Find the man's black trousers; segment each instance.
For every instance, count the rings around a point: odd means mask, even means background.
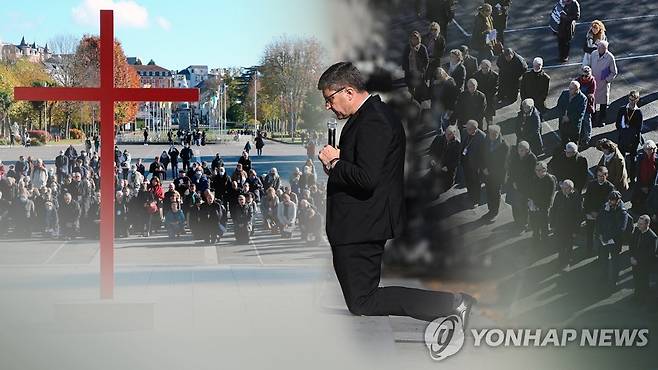
[[[455,305],[455,295],[452,293],[393,286],[387,287],[379,287],[381,271],[381,264],[385,241],[374,241],[362,243],[332,246],[334,268],[341,286],[346,303],[350,312],[357,315],[376,316],[394,315],[403,316],[409,316],[420,320],[431,321],[441,316],[447,316],[454,313]]]

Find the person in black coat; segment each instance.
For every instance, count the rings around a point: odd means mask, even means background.
[[[549,224],[548,214],[549,210],[552,205],[554,195],[556,190],[557,182],[555,176],[549,174],[546,166],[543,162],[538,162],[535,168],[535,174],[530,183],[529,200],[528,204],[529,212],[530,225],[533,232],[533,240],[538,241],[547,240],[548,236],[548,222]]]
[[[488,213],[482,217],[487,220],[493,220],[498,214],[500,208],[501,192],[502,186],[506,181],[509,149],[508,144],[504,141],[501,135],[501,128],[497,125],[490,125],[488,129],[488,138],[485,147],[484,166],[483,170],[487,199]]]
[[[464,174],[464,180],[468,195],[471,202],[470,207],[475,208],[480,202],[480,198],[482,179],[482,172],[484,165],[484,157],[486,154],[486,134],[478,128],[478,121],[472,120],[466,123],[462,143],[461,158],[461,162]]]
[[[551,228],[554,233],[554,238],[558,252],[558,259],[560,267],[564,268],[572,263],[572,255],[574,240],[574,236],[579,230],[582,219],[582,198],[579,193],[574,192],[574,186],[573,181],[566,179],[560,183],[561,190],[556,193],[553,204],[550,210],[550,220]]]
[[[598,215],[600,211],[608,200],[608,195],[616,188],[607,180],[608,174],[607,167],[601,166],[597,168],[596,179],[588,182],[584,197],[583,209],[586,221],[586,249],[588,254],[593,253],[593,235]]]
[[[577,0],[563,0],[563,8],[559,15],[559,25],[556,33],[558,44],[559,57],[562,62],[567,62],[569,58],[570,45],[574,35],[576,21],[580,19],[580,6]]]
[[[464,85],[466,81],[466,69],[463,63],[463,55],[460,50],[454,49],[450,51],[449,58],[449,62],[443,65],[443,69],[452,77],[460,91],[464,91]]]
[[[70,240],[77,235],[79,228],[81,210],[77,201],[73,200],[71,194],[65,193],[63,197],[63,202],[60,203],[58,211],[58,215],[60,235],[66,240]]]
[[[550,77],[543,69],[543,59],[537,56],[533,61],[533,69],[524,73],[520,82],[520,94],[522,101],[529,98],[533,99],[535,107],[538,109],[541,115],[545,114],[546,110],[546,100],[548,95],[550,82]]]
[[[627,243],[633,227],[633,220],[626,210],[624,206],[621,193],[615,190],[608,195],[608,200],[597,216],[595,234],[599,246],[598,253],[598,263],[602,277],[607,281],[609,288],[614,289],[619,275],[620,260],[620,256],[623,244]]]
[[[529,98],[523,101],[521,105],[521,109],[517,116],[515,132],[518,141],[526,141],[529,143],[532,150],[536,155],[540,155],[544,153],[543,145],[543,141],[541,133],[541,120],[539,112],[534,105],[533,99]]]
[[[647,215],[642,215],[638,218],[637,225],[633,232],[630,243],[630,251],[631,255],[630,260],[632,268],[633,278],[635,289],[635,296],[638,301],[645,302],[649,297],[649,277],[650,273],[655,267],[658,250],[657,237],[653,230],[649,229],[651,218]]]
[[[242,165],[242,169],[246,172],[248,173],[252,170],[251,164],[251,160],[247,151],[243,151],[242,155],[238,161],[238,163]]]
[[[55,159],[56,175],[57,173],[58,178],[63,178],[63,175],[67,174],[69,169],[69,159],[65,154],[64,156],[64,151],[60,150],[59,154]]]
[[[527,70],[527,64],[523,57],[522,57],[509,47],[504,50],[502,57],[497,58],[497,64],[499,71],[499,77],[498,100],[504,103],[513,103],[518,99],[520,78]]]
[[[658,159],[656,143],[652,140],[647,140],[643,145],[643,149],[637,156],[635,160],[636,165],[633,171],[636,177],[631,177],[631,181],[635,183],[632,194],[632,210],[635,215],[646,212],[648,197],[654,186],[658,172]]]
[[[473,120],[477,121],[479,126],[481,126],[483,122],[487,105],[487,101],[485,96],[482,92],[478,90],[478,82],[474,78],[467,81],[467,89],[459,95],[455,108],[455,112],[458,126],[463,128],[467,121]]]
[[[571,142],[566,144],[564,151],[558,147],[550,161],[548,163],[548,168],[550,173],[556,176],[558,181],[562,181],[566,179],[571,179],[574,183],[576,193],[581,193],[587,181],[588,169],[587,159],[578,153],[578,147],[575,143]]]
[[[466,72],[466,80],[472,78],[478,70],[478,62],[477,58],[471,55],[468,46],[464,45],[460,45],[459,49],[462,53],[463,57],[463,64],[465,68]]]
[[[178,173],[178,163],[180,154],[178,149],[174,146],[172,145],[169,150],[168,152],[170,159],[172,178],[173,179],[175,179]]]
[[[240,194],[237,198],[237,203],[234,207],[231,214],[235,225],[235,236],[237,244],[248,244],[250,239],[252,228],[253,210],[246,203],[246,197]]]
[[[193,150],[190,148],[190,144],[186,143],[184,147],[180,152],[180,159],[182,160],[183,164],[183,170],[187,171],[189,169],[191,160],[194,156]]]
[[[460,315],[466,327],[474,299],[466,294],[457,294],[401,287],[379,287],[383,252],[386,240],[399,236],[402,230],[404,213],[404,169],[406,138],[402,123],[393,110],[376,95],[370,95],[365,86],[365,79],[354,65],[348,62],[333,64],[319,78],[318,89],[322,92],[327,108],[332,110],[338,119],[349,119],[342,130],[339,141],[340,150],[329,145],[324,146],[318,157],[327,173],[326,226],[327,236],[332,250],[334,267],[349,311],[357,315],[391,315],[410,316],[421,320],[432,321],[437,317],[452,314]]]
[[[498,73],[491,70],[491,62],[485,59],[481,61],[479,70],[475,73],[473,78],[478,81],[478,89],[485,95],[487,104],[485,111],[485,119],[488,125],[494,124],[493,117],[495,116],[496,108],[496,99],[498,86]],[[482,125],[483,129],[487,129],[485,125]]]
[[[441,67],[441,59],[445,52],[446,48],[446,42],[444,37],[441,33],[441,28],[437,22],[432,22],[429,27],[429,31],[423,38],[423,44],[426,48],[428,53],[429,61],[425,79],[431,82],[435,77],[436,68]]]
[[[426,48],[421,42],[421,34],[417,31],[413,31],[402,55],[402,68],[405,73],[405,81],[410,92],[418,102],[422,101],[427,93],[423,87],[425,76],[429,63],[429,56]]]
[[[459,165],[460,161],[461,144],[457,137],[458,130],[456,126],[452,125],[445,129],[444,135],[437,135],[431,144],[429,149],[429,153],[431,158],[431,170],[428,175],[431,177],[432,181],[435,185],[432,188],[437,190],[436,197],[449,189],[454,185],[456,170]]]
[[[629,103],[625,106],[620,108],[617,113],[616,123],[618,148],[623,156],[628,159],[626,163],[628,175],[631,180],[635,178],[635,162],[637,151],[641,141],[641,132],[643,121],[643,117],[642,112],[637,105],[639,101],[639,93],[635,90],[630,92],[628,99]]]
[[[453,78],[449,76],[445,69],[437,67],[435,79],[433,82],[431,93],[432,93],[431,107],[434,117],[440,122],[449,122],[451,116],[452,116],[455,109],[455,105],[460,92]]]
[[[522,230],[527,226],[528,220],[528,203],[531,179],[534,177],[537,160],[536,156],[531,152],[529,143],[526,141],[520,141],[517,145],[515,150],[510,150],[509,163],[509,173],[507,185],[506,202],[511,205],[513,218],[517,227]]]
[[[199,219],[200,237],[208,244],[216,244],[220,239],[223,234],[220,224],[223,218],[226,217],[226,210],[220,202],[216,200],[213,194],[210,190],[207,190],[203,193],[204,201],[199,207],[198,214]]]
[[[129,236],[129,228],[130,224],[129,219],[129,199],[125,197],[122,191],[117,191],[115,194],[115,236],[120,238]]]

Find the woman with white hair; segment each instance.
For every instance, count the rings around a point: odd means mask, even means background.
[[[454,79],[450,77],[444,68],[439,67],[434,71],[435,75],[435,79],[432,84],[431,91],[432,96],[431,101],[431,107],[434,118],[435,116],[441,123],[441,128],[445,127],[449,121],[454,111],[456,102],[460,92],[458,87]]]
[[[537,155],[543,154],[543,142],[541,134],[541,119],[539,113],[534,104],[534,100],[532,98],[528,98],[522,101],[521,108],[518,114],[515,133],[516,133],[517,141],[526,141],[528,142],[533,153]]]
[[[643,151],[638,155],[636,169],[634,172],[635,176],[630,178],[637,184],[634,187],[632,197],[633,213],[640,213],[646,210],[646,202],[650,192],[653,192],[655,182],[658,171],[658,163],[657,144],[652,140],[647,140],[643,146]]]
[[[37,160],[32,170],[31,177],[30,179],[33,187],[36,188],[40,188],[45,185],[48,178],[46,169],[42,159],[37,159]]]
[[[274,188],[275,191],[279,189],[280,185],[280,179],[277,168],[273,167],[272,167],[269,172],[263,179],[263,189],[266,190],[271,187]]]
[[[608,49],[608,42],[600,39],[597,43],[597,50],[591,53],[591,57],[590,66],[592,70],[592,74],[596,81],[596,89],[595,98],[596,102],[599,106],[599,111],[595,114],[593,119],[595,127],[602,127],[605,123],[607,109],[610,99],[610,83],[614,80],[618,73],[615,57]]]
[[[460,91],[464,91],[464,86],[466,79],[466,69],[463,63],[463,55],[461,51],[457,49],[452,49],[449,54],[449,63],[444,64],[443,68],[454,80],[456,85]]]

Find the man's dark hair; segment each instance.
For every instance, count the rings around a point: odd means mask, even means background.
[[[322,90],[326,89],[337,90],[349,86],[360,92],[366,90],[366,82],[360,71],[351,62],[340,62],[331,66],[323,73],[318,82],[318,90]]]

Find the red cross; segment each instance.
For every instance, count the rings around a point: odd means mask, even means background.
[[[14,90],[15,99],[33,101],[99,101],[101,125],[100,131],[101,143],[101,160],[100,176],[101,180],[100,237],[100,255],[101,299],[112,299],[114,287],[114,251],[113,247],[114,229],[114,103],[120,101],[140,102],[145,101],[199,101],[199,89],[159,88],[152,89],[146,88],[115,88],[114,83],[114,35],[113,10],[100,10],[100,88],[69,88],[63,87],[39,88],[17,87]]]

